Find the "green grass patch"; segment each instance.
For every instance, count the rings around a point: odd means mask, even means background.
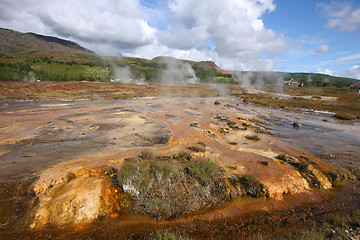
[[[336,118],[342,120],[353,120],[354,118],[350,116],[345,114],[338,113],[333,116]]]
[[[11,95],[10,96],[6,96],[5,99],[8,100],[23,100],[25,99],[21,96]]]
[[[64,81],[79,81],[83,80],[90,81],[106,81],[110,79],[111,75],[111,71],[109,67],[98,66],[94,66],[71,63],[67,64],[63,64],[54,62],[47,63],[43,62],[41,63],[37,63],[32,65],[31,67],[34,72],[37,79],[43,80]]]
[[[189,240],[192,239],[187,236],[176,233],[171,232],[166,230],[160,230],[162,231],[158,231],[150,235],[150,237],[146,239],[149,240]]]
[[[220,171],[220,169],[218,165],[214,162],[208,159],[204,158],[199,158],[192,161],[187,162],[186,165],[187,168],[189,173],[199,179],[199,180],[203,185],[207,185],[212,182],[212,181]]]

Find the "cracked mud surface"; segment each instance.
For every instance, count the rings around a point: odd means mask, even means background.
[[[249,221],[257,221],[265,226],[253,213],[264,215],[274,212],[273,219],[290,218],[289,209],[300,211],[311,204],[320,208],[320,203],[329,203],[328,208],[336,208],[336,191],[344,191],[343,196],[352,196],[353,201],[347,200],[351,206],[358,204],[358,188],[334,187],[332,181],[325,175],[333,171],[336,181],[355,178],[346,168],[359,168],[360,127],[358,123],[348,126],[332,120],[325,122],[323,116],[307,115],[245,105],[234,99],[218,98],[164,98],[159,97],[117,101],[107,100],[81,101],[36,101],[3,103],[0,108],[0,197],[2,203],[0,207],[0,231],[10,238],[23,235],[44,237],[48,234],[73,238],[94,236],[95,232],[112,235],[116,228],[124,229],[125,238],[132,235],[143,237],[154,229],[169,226],[199,238],[207,238],[206,228],[219,240],[224,229],[233,227],[227,238],[235,238],[235,232],[246,231],[246,228],[235,228],[247,217]],[[128,212],[130,200],[111,184],[111,180],[103,171],[108,166],[121,167],[125,158],[134,156],[144,149],[148,149],[160,156],[171,156],[200,141],[206,144],[206,152],[201,154],[211,158],[224,169],[226,177],[248,174],[254,175],[268,188],[270,199],[265,200],[246,197],[236,199],[216,208],[206,208],[173,220],[157,220],[144,216],[135,215]],[[309,163],[305,172],[296,167],[305,160]],[[302,127],[298,129],[292,127],[292,122],[301,122]],[[282,154],[293,157],[283,161],[277,157]],[[66,229],[61,236],[58,227]],[[293,217],[294,223],[302,220]],[[259,139],[251,140],[255,134]],[[274,227],[270,223],[269,232]]]

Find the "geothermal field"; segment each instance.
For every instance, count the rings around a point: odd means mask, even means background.
[[[327,111],[291,110],[256,105],[250,103],[239,95],[222,95],[208,86],[180,86],[176,87],[131,85],[113,83],[113,88],[131,89],[141,96],[128,98],[71,98],[59,97],[37,98],[30,100],[3,100],[0,109],[0,198],[0,239],[156,239],[158,232],[177,234],[180,239],[253,239],[284,236],[294,239],[302,235],[297,231],[311,231],[307,234],[332,233],[358,240],[358,209],[360,201],[359,168],[360,125],[358,121],[347,121],[334,118],[332,113]],[[10,84],[3,82],[4,87],[11,88]],[[150,87],[152,94],[145,91]]]

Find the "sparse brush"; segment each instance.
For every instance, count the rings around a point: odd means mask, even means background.
[[[199,145],[192,145],[186,148],[194,152],[205,152],[206,150],[203,146]]]
[[[265,188],[263,184],[259,181],[257,177],[253,175],[247,174],[240,178],[240,182],[244,187],[247,195],[249,195],[253,197],[261,197],[266,198],[268,197],[268,193]]]
[[[329,217],[328,222],[332,225],[338,227],[343,227],[344,225],[343,217],[342,219],[339,215],[335,214],[333,214]]]
[[[157,231],[154,235],[149,237],[148,240],[189,240],[192,238],[178,234],[173,233],[166,230],[160,230],[162,231]]]
[[[191,160],[192,157],[190,152],[188,151],[181,151],[183,152],[179,152],[178,154],[173,155],[174,160],[175,159],[182,160]]]
[[[151,152],[153,151],[147,149],[143,149],[143,151],[142,149],[138,155],[138,159],[139,158],[143,160],[150,160],[154,158],[155,157],[154,152]]]
[[[357,210],[351,215],[350,220],[349,222],[351,226],[355,228],[359,228],[360,226],[360,210]]]

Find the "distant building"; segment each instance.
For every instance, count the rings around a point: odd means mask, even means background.
[[[284,81],[284,83],[282,83],[286,86],[288,86],[299,87],[300,85],[300,83],[298,82],[296,82],[292,79],[294,78],[290,79],[289,81]]]

